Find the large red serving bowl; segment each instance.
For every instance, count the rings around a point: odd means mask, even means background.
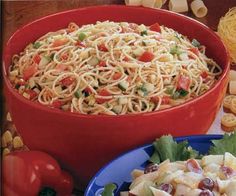
[[[3,71],[6,97],[8,106],[17,129],[26,144],[30,149],[46,151],[56,157],[64,167],[71,171],[80,187],[84,187],[90,178],[101,166],[121,153],[136,146],[152,141],[157,137],[164,134],[170,134],[176,136],[205,133],[212,123],[219,109],[226,90],[228,79],[229,62],[227,52],[223,44],[217,35],[207,27],[196,21],[178,14],[167,11],[150,9],[138,7],[114,6],[103,6],[99,7],[92,7],[72,10],[48,16],[33,22],[19,29],[10,39],[5,47],[4,56]],[[172,28],[189,37],[190,39],[195,38],[201,42],[206,48],[207,55],[215,60],[222,67],[223,72],[216,84],[208,92],[201,96],[184,104],[168,109],[160,111],[148,113],[131,115],[111,116],[101,115],[97,116],[93,115],[84,115],[60,111],[56,109],[46,107],[30,101],[18,94],[12,87],[8,79],[7,72],[8,68],[11,63],[11,57],[15,54],[23,50],[26,45],[50,31],[55,31],[61,28],[65,28],[69,22],[73,21],[80,25],[91,23],[104,20],[133,22],[150,25],[156,22]]]

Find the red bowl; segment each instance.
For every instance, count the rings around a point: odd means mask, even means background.
[[[67,11],[45,17],[35,21],[19,29],[10,39],[5,47],[3,69],[6,96],[9,110],[11,113],[15,124],[26,145],[31,149],[45,151],[55,156],[63,165],[74,174],[76,181],[80,187],[84,187],[88,181],[96,172],[101,166],[121,153],[138,145],[152,141],[157,137],[164,134],[171,134],[175,136],[206,133],[213,121],[219,109],[226,90],[228,80],[229,62],[227,51],[218,36],[206,26],[190,18],[164,10],[157,10],[139,7],[117,6],[103,6],[99,7],[91,7]],[[17,93],[12,87],[7,76],[7,71],[13,55],[22,51],[27,44],[31,42],[50,31],[55,31],[61,28],[65,28],[69,22],[73,21],[80,25],[91,23],[104,20],[133,22],[146,25],[150,25],[156,22],[165,25],[178,31],[184,35],[187,35],[190,39],[195,38],[201,42],[206,48],[207,55],[215,60],[222,67],[223,72],[216,84],[209,91],[195,99],[178,106],[160,111],[141,114],[114,116],[98,115],[100,116],[76,114],[60,111],[37,104],[26,99]]]

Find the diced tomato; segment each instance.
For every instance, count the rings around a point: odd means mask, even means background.
[[[114,74],[112,78],[115,80],[117,80],[121,78],[122,74],[121,72],[118,72],[114,73]]]
[[[202,173],[202,169],[198,162],[194,159],[189,159],[186,164],[187,169],[191,172],[197,173],[201,174],[199,173]]]
[[[69,54],[65,53],[60,56],[62,60],[67,60],[68,59],[68,55]]]
[[[196,55],[199,56],[200,53],[199,52],[198,48],[194,47],[192,48],[187,49]]]
[[[102,104],[112,99],[110,98],[96,98],[96,102],[100,104]],[[103,96],[110,96],[111,95],[106,89],[102,89],[98,94],[98,95]]]
[[[128,76],[126,80],[126,81],[130,83],[132,81],[132,77],[130,76]]]
[[[37,96],[38,94],[33,90],[29,89],[24,91],[28,94],[29,94],[30,98],[30,100],[31,100]]]
[[[188,91],[189,90],[190,82],[190,78],[186,76],[182,75],[180,75],[177,82],[177,90],[183,89],[184,90]]]
[[[60,109],[60,108],[64,103],[63,102],[59,100],[56,100],[52,102],[52,106],[55,108]]]
[[[154,58],[154,54],[150,52],[145,51],[139,58],[138,60],[144,62],[149,62],[153,60]]]
[[[75,45],[80,47],[85,48],[86,46],[83,42],[79,41],[78,40],[75,44]]]
[[[63,45],[67,43],[68,41],[68,39],[66,38],[62,39],[57,39],[52,43],[52,47],[58,47]]]
[[[39,64],[41,60],[41,58],[37,53],[33,58],[33,62],[37,64]]]
[[[88,87],[87,87],[83,90],[88,93],[92,93],[92,90]]]
[[[161,32],[161,29],[159,24],[158,23],[154,23],[156,24],[151,25],[149,29],[152,31],[159,32]]]
[[[150,101],[154,103],[154,104],[158,104],[159,102],[159,97],[151,97]]]
[[[98,48],[100,51],[107,52],[108,50],[103,42],[102,44],[98,45]]]
[[[163,95],[161,104],[163,105],[170,104],[170,97],[168,96],[164,96]]]
[[[67,69],[67,66],[63,64],[58,64],[55,68],[58,70],[63,71]]]
[[[23,79],[26,81],[35,74],[38,70],[38,68],[36,64],[32,64],[34,65],[31,65],[25,68],[23,72]]]
[[[25,80],[21,79],[20,78],[17,82],[18,85],[22,86],[26,84]]]
[[[105,67],[106,66],[106,62],[104,61],[100,61],[98,65],[100,67]]]
[[[204,71],[199,75],[204,79],[208,77],[208,73],[205,71]]]
[[[129,58],[125,56],[123,60],[127,62],[129,61]]]
[[[75,80],[75,78],[67,77],[65,78],[60,81],[63,86],[70,86],[72,83],[73,85],[73,83]]]

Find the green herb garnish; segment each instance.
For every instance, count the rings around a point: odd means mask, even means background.
[[[115,184],[111,183],[106,185],[105,186],[103,192],[102,191],[101,196],[113,196],[113,193],[116,188],[117,188]]]
[[[183,89],[180,89],[176,91],[172,94],[172,97],[173,99],[177,99],[182,98],[188,95],[189,92]]]
[[[36,42],[33,44],[33,48],[38,49],[42,44],[40,42]]]
[[[141,36],[147,35],[147,30],[145,30],[141,32]]]
[[[82,92],[79,90],[77,90],[74,94],[74,95],[76,98],[80,98],[82,96]]]

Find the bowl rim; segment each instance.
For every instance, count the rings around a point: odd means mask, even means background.
[[[5,85],[4,86],[19,100],[25,104],[30,106],[36,109],[51,113],[54,113],[58,115],[67,115],[71,117],[76,117],[92,119],[97,118],[102,118],[111,119],[116,118],[116,119],[120,118],[135,117],[139,116],[142,117],[150,116],[160,114],[177,110],[180,108],[187,107],[194,103],[194,102],[202,99],[212,92],[220,86],[222,80],[226,77],[228,72],[230,68],[230,62],[229,53],[225,45],[220,38],[214,31],[204,24],[194,19],[184,15],[167,10],[149,8],[137,6],[113,5],[102,5],[98,6],[90,6],[79,8],[67,10],[51,14],[41,17],[26,24],[17,29],[10,37],[5,45],[3,52],[3,58],[2,62],[3,76]],[[203,94],[197,97],[187,101],[179,105],[164,109],[155,111],[139,113],[134,114],[112,115],[101,114],[97,115],[93,115],[77,113],[75,112],[65,111],[44,105],[40,104],[41,103],[31,101],[25,98],[16,91],[12,86],[9,80],[8,75],[8,70],[6,69],[6,65],[7,51],[12,39],[20,32],[24,29],[29,27],[33,24],[47,19],[53,17],[60,15],[63,15],[74,12],[79,12],[83,10],[92,10],[94,9],[127,9],[127,10],[131,9],[140,11],[144,10],[148,10],[166,14],[173,15],[176,17],[184,19],[186,21],[196,23],[200,27],[204,29],[220,43],[221,43],[224,50],[226,54],[226,61],[224,69],[219,78],[212,87],[212,88],[208,90]]]
[[[138,150],[149,148],[153,146],[151,143],[147,143],[149,144],[142,145],[132,149],[120,154],[110,161],[105,164],[104,166],[99,169],[91,179],[88,184],[83,195],[88,196],[88,194],[91,190],[92,186],[95,182],[98,176],[108,167],[121,158],[125,156]],[[222,138],[224,136],[221,134],[211,134],[207,135],[202,134],[198,135],[192,135],[186,136],[174,137],[174,140],[178,142],[181,142],[186,140],[189,141],[202,140],[200,141],[211,140],[218,140]]]

